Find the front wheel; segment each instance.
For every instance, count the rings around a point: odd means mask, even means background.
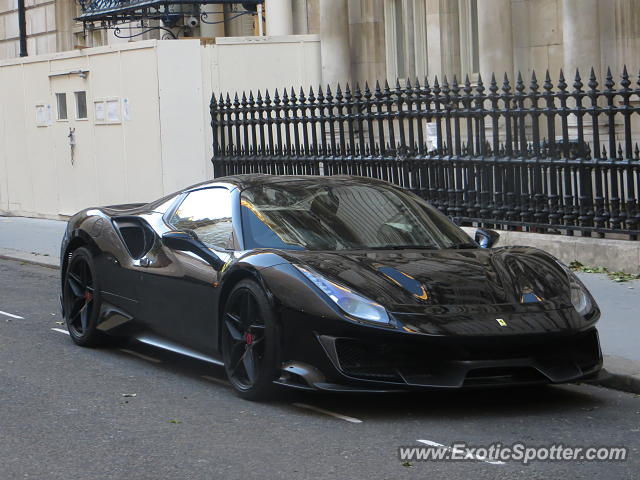
[[[222,319],[222,351],[227,377],[240,397],[250,400],[263,400],[274,395],[276,388],[273,382],[276,376],[276,350],[277,338],[275,320],[266,295],[258,284],[250,280],[243,280],[234,287],[225,303]]]
[[[92,254],[87,248],[81,247],[73,252],[64,276],[63,291],[64,313],[65,319],[70,336],[76,344],[87,347],[96,346],[103,343],[104,337],[96,328],[101,302],[99,290],[97,284],[96,272]]]

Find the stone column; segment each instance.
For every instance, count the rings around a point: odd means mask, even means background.
[[[200,36],[209,38],[224,37],[225,33],[224,13],[223,12],[219,13],[210,14],[205,18],[209,22],[220,22],[211,24],[200,21]],[[201,6],[201,10],[206,11],[206,7],[210,7],[210,5]]]
[[[308,15],[307,0],[298,0],[293,2],[292,6],[293,26],[293,33],[297,35],[308,34]]]
[[[72,50],[74,46],[74,37],[73,32],[75,8],[75,4],[74,0],[58,0],[55,4],[56,39],[56,49],[58,52]]]
[[[601,81],[601,57],[598,6],[598,0],[563,0],[563,11],[562,15],[563,35],[564,72],[567,83],[572,86],[576,70],[579,69],[584,84],[586,84],[592,66],[599,82]]]
[[[490,81],[491,73],[495,71],[497,80],[501,82],[503,75],[507,73],[511,83],[514,77],[513,56],[512,17],[511,0],[481,0],[478,5],[479,65],[484,84]]]
[[[615,27],[614,27],[616,47],[613,52],[605,51],[604,65],[610,63],[615,65],[612,69],[612,74],[614,70],[619,74],[622,70],[623,66],[626,65],[630,75],[634,76],[640,69],[640,30],[640,0],[619,0],[616,4],[614,15]],[[640,138],[640,122],[636,121],[632,123],[632,136],[635,138]],[[640,97],[633,101],[633,96],[630,102],[632,106],[640,106]],[[607,57],[615,56],[615,61],[610,61]]]
[[[563,0],[562,24],[563,30],[563,69],[565,80],[568,85],[568,90],[572,90],[577,68],[586,90],[591,68],[592,66],[599,84],[599,88],[603,89],[604,80],[601,69],[601,57],[598,0]],[[568,116],[569,137],[573,139],[577,138],[577,118],[573,114]],[[586,141],[591,141],[593,129],[590,122],[586,122],[583,130]],[[599,125],[606,125],[607,120],[605,116],[599,116]],[[605,105],[605,99],[601,98],[598,102],[601,106]],[[556,131],[558,132],[558,122],[556,122]],[[619,72],[611,72],[615,75]],[[604,130],[600,129],[601,135]]]
[[[293,35],[293,25],[292,0],[265,0],[266,28],[266,34],[270,36]]]
[[[447,76],[450,82],[452,79],[453,75],[457,75],[459,82],[461,78],[460,42],[459,17],[459,7],[458,2],[448,1],[441,2],[440,11],[440,41],[442,65],[442,74]]]
[[[338,82],[344,87],[345,83],[351,81],[350,43],[348,17],[348,0],[320,0],[320,28],[321,46],[322,80],[324,85],[330,84],[333,89]]]

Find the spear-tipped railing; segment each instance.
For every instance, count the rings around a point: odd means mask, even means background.
[[[513,89],[506,74],[500,87],[493,74],[487,90],[481,78],[473,86],[467,77],[462,85],[456,79],[421,83],[370,85],[330,89],[280,90],[212,97],[210,105],[213,131],[213,161],[215,176],[257,172],[277,174],[360,175],[384,179],[414,191],[460,223],[537,231],[580,232],[584,235],[618,233],[637,239],[639,233],[640,149],[633,136],[640,136],[640,75],[634,86],[625,66],[617,88],[609,69],[601,87],[592,68],[586,87],[577,71],[571,90],[562,71],[554,87],[548,72],[541,87],[533,71],[528,88],[519,73]]]

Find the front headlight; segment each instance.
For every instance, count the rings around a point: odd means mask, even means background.
[[[390,320],[386,310],[379,304],[359,295],[345,287],[332,282],[302,266],[294,265],[301,273],[328,296],[343,311],[347,314],[358,319],[374,323],[389,325]]]
[[[596,305],[591,295],[581,281],[569,267],[555,258],[556,263],[565,271],[569,283],[570,293],[570,300],[574,308],[578,314],[584,317],[593,312],[596,307]]]
[[[573,272],[568,272],[570,288],[570,292],[571,302],[578,314],[585,316],[593,310],[593,303],[590,295],[580,280],[575,275]]]

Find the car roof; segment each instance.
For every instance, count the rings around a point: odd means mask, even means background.
[[[283,183],[305,183],[315,185],[321,185],[344,184],[345,181],[362,184],[376,184],[387,183],[382,180],[366,177],[350,175],[335,175],[331,176],[311,175],[274,175],[259,173],[251,173],[253,174],[231,175],[233,176],[220,177],[195,185],[184,191],[222,184],[229,184],[234,186],[241,190],[256,186]]]
[[[356,176],[352,175],[335,175],[331,176],[311,175],[274,175],[259,173],[245,174],[219,177],[196,184],[165,196],[150,203],[144,204],[145,210],[155,210],[160,206],[174,199],[178,196],[192,191],[215,186],[225,186],[231,189],[236,188],[240,191],[256,186],[283,183],[306,183],[309,185],[343,185],[347,182],[354,184],[379,184],[390,185],[390,183],[385,181],[369,177]]]

